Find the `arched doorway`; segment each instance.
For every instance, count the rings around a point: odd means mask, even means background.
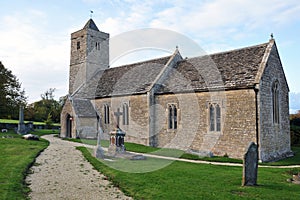
[[[71,138],[72,136],[72,121],[73,119],[71,115],[69,113],[66,118],[66,136],[67,138]]]

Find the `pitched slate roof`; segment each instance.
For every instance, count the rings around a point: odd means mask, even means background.
[[[99,30],[95,23],[92,19],[88,19],[90,20],[85,24],[84,29],[89,29],[87,28],[92,29],[98,31],[99,31]]]
[[[74,100],[73,98],[72,104],[75,112],[78,117],[96,117],[96,112],[92,104],[89,100],[83,99],[79,99],[75,98]]]
[[[156,94],[169,93],[173,93],[195,91],[204,91],[218,89],[233,89],[254,87],[255,82],[255,78],[257,74],[265,52],[269,43],[265,43],[259,45],[218,53],[202,56],[186,59],[179,61],[158,84],[155,85]],[[150,87],[165,65],[172,56],[165,57],[136,63],[108,69],[100,71],[86,84],[79,90],[76,96],[80,98],[100,98],[113,96],[139,94],[145,93],[149,91]]]
[[[94,98],[115,96],[122,95],[126,95],[139,94],[147,92],[149,88],[164,66],[167,63],[171,56],[164,57],[145,61],[113,68],[109,68],[105,70],[98,71],[92,79],[84,86],[80,89],[76,95],[76,97],[85,98]]]
[[[252,87],[253,85],[267,47],[269,43],[264,43],[264,44],[243,48],[235,50],[187,59],[180,61],[168,75],[159,89],[156,93],[180,92],[209,90],[221,88],[224,89],[235,89]]]

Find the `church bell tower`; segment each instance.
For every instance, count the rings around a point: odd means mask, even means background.
[[[71,34],[71,56],[70,61],[69,84],[69,94],[71,95],[75,92],[84,84],[94,75],[96,71],[101,70],[107,69],[109,66],[109,34],[100,31],[92,19],[89,20],[82,29]]]

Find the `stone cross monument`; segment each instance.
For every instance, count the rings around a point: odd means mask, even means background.
[[[19,111],[19,120],[17,132],[19,134],[25,134],[26,132],[26,128],[24,122],[24,107],[22,106],[20,106]]]
[[[118,107],[117,112],[114,112],[115,120],[115,128],[114,130],[110,132],[110,145],[108,150],[110,155],[111,154],[121,153],[125,152],[125,147],[124,142],[125,132],[120,129],[119,126],[120,116],[124,113],[120,112],[120,110]]]
[[[97,113],[97,144],[96,148],[94,152],[95,157],[98,158],[104,158],[104,152],[101,146],[101,136],[103,133],[103,131],[101,127],[101,121],[99,116]]]
[[[120,116],[124,113],[120,112],[120,110],[118,107],[117,112],[114,112],[116,127],[116,128],[120,128],[119,127]]]

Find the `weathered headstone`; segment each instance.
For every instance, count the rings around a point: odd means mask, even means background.
[[[250,143],[250,144],[246,153],[244,156],[243,163],[243,173],[242,186],[253,186],[257,185],[257,180],[258,162],[258,147],[254,142]]]
[[[26,127],[24,123],[24,110],[23,106],[20,106],[19,111],[19,120],[17,132],[19,134],[26,134]]]

